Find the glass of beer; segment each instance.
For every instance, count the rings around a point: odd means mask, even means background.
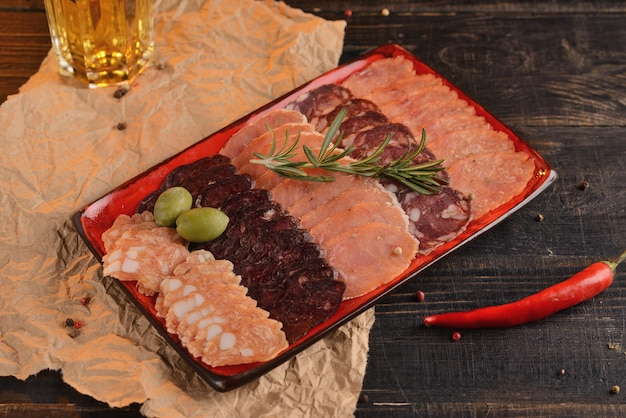
[[[65,76],[71,76],[92,87],[116,85],[130,85],[134,78],[148,66],[151,60],[154,48],[153,37],[153,19],[152,0],[45,0],[45,6],[53,47],[58,63],[60,73]]]

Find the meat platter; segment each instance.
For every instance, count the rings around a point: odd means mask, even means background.
[[[235,270],[261,307],[269,311],[270,318],[280,318],[289,344],[267,360],[235,365],[210,365],[192,354],[159,309],[162,303],[156,294],[146,293],[131,281],[116,281],[130,299],[195,371],[218,391],[231,390],[269,371],[374,305],[380,299],[413,278],[435,262],[500,222],[530,201],[555,181],[557,174],[535,150],[479,105],[403,48],[390,44],[376,49],[311,81],[191,146],[125,183],[74,214],[73,221],[79,234],[99,261],[107,260],[107,251],[103,235],[121,215],[139,214],[151,210],[151,197],[195,166],[224,160],[228,166],[229,180],[245,178],[246,187],[236,193],[244,199],[264,202],[265,214],[269,208],[281,215],[272,221],[304,231],[285,235],[312,254],[315,266],[306,270],[314,276],[329,276],[322,280],[314,277],[316,294],[325,294],[325,306],[333,306],[325,315],[306,321],[306,328],[280,306],[293,305],[294,295],[309,295],[300,286],[291,294],[281,287],[284,304],[278,303],[261,276],[262,287],[254,285],[262,274],[255,263],[254,273],[237,260],[238,251],[225,239],[195,250],[209,251],[225,259],[232,257]],[[254,129],[271,127],[277,132],[284,126],[302,126],[302,141],[322,138],[339,108],[346,109],[347,117],[341,126],[343,144],[353,150],[350,156],[365,157],[385,138],[389,141],[380,159],[396,159],[399,143],[412,143],[425,131],[425,149],[416,158],[416,164],[442,158],[445,169],[440,172],[437,193],[430,195],[410,190],[394,181],[381,181],[372,186],[370,178],[355,186],[351,176],[338,177],[333,184],[360,191],[359,216],[351,216],[344,233],[334,228],[323,228],[324,221],[334,217],[326,213],[334,205],[328,200],[309,206],[327,193],[305,181],[287,189],[285,180],[276,175],[270,176],[249,163],[256,151],[249,149],[262,134],[249,135]],[[383,211],[403,225],[402,246],[396,245],[393,254],[405,264],[381,263],[379,258],[368,264],[368,254],[351,256],[361,250],[349,240],[374,241],[371,236],[392,236],[398,228],[389,226],[388,217],[381,221]],[[277,248],[277,242],[272,242],[273,229],[269,235],[253,235],[255,247]],[[393,204],[372,202],[380,197],[393,199]],[[228,206],[226,195],[216,206]],[[202,202],[202,194],[196,194],[193,201]],[[240,211],[240,200],[230,205]],[[293,245],[285,244],[285,250],[290,252]],[[355,268],[353,259],[363,263]],[[284,116],[288,116],[286,121],[276,122]],[[387,277],[377,283],[377,277]]]

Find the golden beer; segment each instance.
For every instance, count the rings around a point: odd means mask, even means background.
[[[52,42],[61,74],[77,78],[91,87],[130,83],[150,62],[153,51],[153,21],[152,0],[44,0]]]

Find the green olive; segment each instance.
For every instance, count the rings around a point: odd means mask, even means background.
[[[167,189],[160,194],[155,203],[154,210],[154,215],[155,221],[158,226],[170,227],[176,225],[176,219],[183,213],[189,210],[192,205],[192,195],[184,187],[173,187]]]
[[[204,207],[202,208],[194,208],[181,214],[176,220],[176,230],[181,237],[186,240],[199,243],[213,240],[221,235],[225,230],[228,224],[229,220],[228,216],[216,208]]]

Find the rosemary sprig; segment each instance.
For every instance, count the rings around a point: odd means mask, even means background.
[[[446,184],[446,180],[436,176],[444,168],[441,164],[443,160],[430,161],[420,164],[413,164],[413,160],[424,149],[426,136],[423,129],[419,146],[413,149],[409,148],[401,157],[387,164],[379,164],[380,158],[390,141],[391,135],[387,136],[377,149],[370,155],[360,160],[354,160],[346,162],[340,161],[355,150],[352,146],[345,149],[339,148],[343,132],[337,134],[347,112],[345,108],[340,111],[331,124],[325,135],[320,149],[317,155],[307,144],[301,147],[308,161],[291,161],[297,155],[295,151],[299,145],[300,134],[290,143],[289,132],[286,132],[284,143],[278,149],[276,139],[272,129],[272,145],[267,155],[254,152],[255,159],[249,159],[251,163],[263,165],[267,168],[286,178],[308,181],[323,182],[328,182],[336,180],[332,175],[311,175],[305,169],[316,168],[331,172],[340,172],[368,177],[393,179],[403,184],[413,191],[427,195],[439,193],[441,185]]]

